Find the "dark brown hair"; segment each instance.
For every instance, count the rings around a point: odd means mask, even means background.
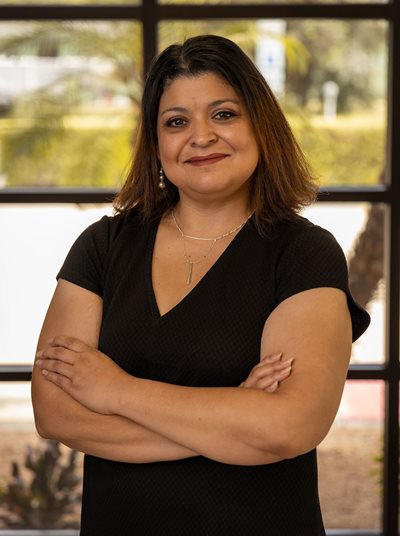
[[[134,207],[140,210],[145,221],[161,216],[173,208],[179,199],[178,189],[167,180],[167,188],[165,192],[158,188],[160,164],[157,154],[157,118],[161,96],[167,84],[180,77],[193,77],[206,73],[214,73],[229,83],[241,99],[247,111],[259,149],[259,161],[251,180],[250,205],[255,214],[256,225],[261,232],[266,232],[270,225],[280,220],[294,219],[302,207],[309,204],[315,199],[316,187],[307,162],[293,135],[281,109],[266,81],[250,58],[233,42],[220,36],[210,35],[201,35],[186,40],[183,44],[174,44],[165,49],[153,62],[147,77],[142,98],[141,115],[132,165],[125,183],[114,201],[115,212],[125,212]]]

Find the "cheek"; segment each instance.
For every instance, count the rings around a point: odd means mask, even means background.
[[[242,153],[245,154],[249,161],[253,160],[258,163],[259,157],[259,151],[258,146],[256,141],[252,135],[252,133],[243,133],[242,137],[243,141],[242,148]]]
[[[159,136],[158,141],[158,152],[160,159],[165,161],[167,160],[171,161],[177,159],[179,152],[179,148],[176,139],[167,138],[164,136]]]
[[[166,144],[161,140],[159,140],[158,147],[158,153],[159,159],[163,162],[167,161],[169,158],[169,148],[168,144]]]

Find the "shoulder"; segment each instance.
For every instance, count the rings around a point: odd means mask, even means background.
[[[106,237],[111,240],[115,239],[126,227],[141,227],[140,217],[137,211],[132,210],[126,213],[120,213],[112,215],[105,215],[98,220],[87,227],[83,233],[95,236],[99,238]]]
[[[336,258],[338,263],[345,267],[346,263],[345,256],[341,247],[331,232],[313,223],[304,217],[299,217],[294,220],[278,222],[271,228],[266,236],[261,236],[256,229],[254,222],[252,222],[252,245],[258,244],[268,258],[269,263],[274,265],[275,269],[279,270],[287,264],[291,264],[294,259],[297,263],[304,261],[306,264],[311,261],[312,256],[316,255],[319,260],[330,257],[330,261]]]
[[[329,243],[338,244],[332,233],[325,229],[313,223],[309,220],[299,216],[297,219],[286,222],[279,222],[273,229],[271,233],[271,239],[286,245],[294,244],[299,241],[312,244],[319,243],[324,244]]]
[[[350,291],[348,281],[348,269],[346,257],[341,247],[331,232],[305,219],[303,218],[293,222],[281,224],[275,228],[275,238],[277,249],[275,280],[276,302],[280,303],[289,297],[304,291],[319,288],[335,288],[341,290],[346,294],[353,325],[353,340],[359,337],[368,326],[370,319],[366,311],[356,303]]]
[[[113,216],[104,216],[99,220],[88,226],[77,238],[70,249],[64,262],[57,276],[57,279],[64,279],[83,287],[102,296],[104,274],[104,270],[110,255],[115,248],[115,244],[120,240],[126,229],[130,229],[130,235],[132,235],[132,229],[141,229],[140,222],[137,212],[133,211],[126,214],[120,214]]]
[[[295,220],[276,224],[266,239],[272,247],[278,268],[286,263],[291,263],[294,261],[298,263],[303,262],[307,264],[315,260],[322,262],[336,260],[342,268],[346,268],[346,261],[344,253],[341,247],[332,233],[304,218],[299,218]]]
[[[133,210],[123,214],[105,215],[98,220],[87,227],[77,238],[75,245],[80,245],[85,248],[94,249],[103,255],[107,253],[119,236],[124,234],[128,229],[131,234],[136,230],[140,231],[143,227],[138,212]]]
[[[276,268],[278,281],[285,282],[286,291],[292,286],[302,290],[316,286],[339,286],[339,288],[347,289],[347,281],[348,275],[346,258],[342,249],[331,232],[302,218],[295,221],[279,224],[274,230],[273,240],[275,244],[276,260]]]

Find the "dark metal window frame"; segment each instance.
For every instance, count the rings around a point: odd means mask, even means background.
[[[380,365],[351,365],[347,378],[357,380],[385,380],[384,465],[383,484],[383,532],[342,530],[328,531],[329,535],[398,536],[399,482],[398,460],[399,456],[399,336],[400,252],[400,0],[393,0],[389,3],[351,4],[283,4],[245,5],[158,5],[156,0],[142,0],[141,6],[114,5],[0,5],[0,21],[65,20],[134,20],[142,23],[144,69],[148,69],[151,59],[157,53],[158,23],[165,20],[290,18],[288,19],[353,19],[386,20],[389,24],[389,43],[387,162],[388,184],[384,186],[351,188],[323,188],[318,198],[322,202],[346,202],[365,201],[385,204],[387,208],[386,243],[386,294],[387,298],[386,361]],[[21,203],[109,203],[115,191],[107,189],[71,189],[11,188],[0,190],[0,204]],[[30,381],[32,367],[21,365],[0,365],[0,381]]]

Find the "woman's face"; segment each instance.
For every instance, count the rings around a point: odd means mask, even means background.
[[[233,88],[220,77],[212,73],[207,73],[194,77],[184,77],[176,79],[168,85],[161,96],[157,123],[158,145],[158,154],[166,176],[180,191],[180,195],[206,200],[214,200],[248,195],[249,181],[258,163],[259,153],[257,145],[246,109]]]

